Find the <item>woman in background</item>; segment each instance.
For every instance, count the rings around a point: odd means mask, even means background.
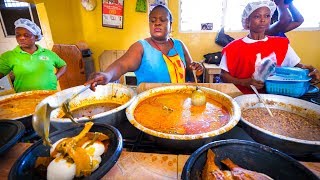
[[[271,20],[271,24],[269,28],[267,29],[266,34],[267,35],[275,36],[286,37],[284,33],[288,32],[297,28],[304,22],[304,18],[303,17],[299,11],[294,5],[292,1],[293,0],[273,0],[277,6],[277,15],[276,13],[272,16]]]
[[[66,69],[66,63],[58,55],[51,51],[47,49],[43,48],[39,45],[35,44],[36,41],[40,41],[42,37],[40,28],[36,24],[31,21],[27,19],[21,18],[14,22],[15,28],[16,39],[18,44],[14,50],[8,51],[4,53],[0,56],[0,79],[12,71],[14,76],[14,88],[16,92],[20,92],[34,90],[57,90],[57,80],[65,73]],[[56,74],[55,71],[57,67]]]
[[[256,55],[261,53],[261,58],[266,57],[275,52],[276,57],[276,65],[281,66],[296,67],[308,69],[310,73],[309,74],[313,79],[313,81],[320,81],[320,74],[318,70],[311,66],[304,65],[300,63],[300,59],[293,49],[291,47],[287,38],[271,36],[266,36],[265,31],[270,26],[271,17],[277,7],[274,2],[267,0],[262,1],[257,1],[248,3],[244,10],[242,17],[242,26],[250,31],[246,37],[236,40],[227,45],[223,50],[223,56],[220,64],[222,81],[235,84],[243,93],[253,93],[249,85],[253,85],[258,89],[262,89],[264,86],[264,82],[256,80],[252,77],[255,70]]]
[[[161,5],[156,5],[149,14],[149,28],[151,37],[144,39],[134,43],[123,56],[118,59],[113,63],[103,72],[96,73],[92,75],[90,80],[85,84],[91,84],[91,89],[95,91],[95,86],[99,84],[106,84],[113,81],[118,80],[121,76],[127,72],[134,71],[137,78],[137,83],[145,82],[166,83],[183,83],[187,81],[187,75],[192,73],[192,70],[196,70],[197,77],[203,73],[203,66],[199,63],[193,62],[188,50],[184,44],[180,41],[169,37],[172,27],[172,15],[169,9],[165,6]]]

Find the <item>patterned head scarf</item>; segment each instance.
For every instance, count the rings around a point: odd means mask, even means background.
[[[264,7],[270,8],[271,14],[270,13],[271,17],[276,9],[276,5],[273,1],[267,0],[259,0],[257,1],[249,2],[245,8],[242,15],[242,25],[244,29],[248,29],[248,27],[246,27],[246,20],[253,12],[259,8]]]
[[[33,35],[37,36],[37,37],[36,41],[40,41],[42,39],[41,30],[36,24],[28,19],[21,18],[17,20],[16,20],[14,24],[15,26],[15,28],[21,27],[26,29],[30,31]]]

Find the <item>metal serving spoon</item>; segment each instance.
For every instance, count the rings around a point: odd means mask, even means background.
[[[271,111],[268,106],[267,106],[265,101],[264,98],[260,97],[262,96],[260,95],[255,87],[256,86],[251,85],[250,86],[253,90],[257,96],[260,101],[264,106],[267,110],[270,116],[273,117],[274,117]]]
[[[53,110],[57,108],[58,107],[52,107],[47,103],[45,104],[36,110],[32,118],[32,124],[33,128],[38,135],[43,139],[43,144],[49,146],[51,146],[51,142],[49,138],[50,119],[50,115]]]
[[[70,104],[69,106],[70,101],[76,97],[83,92],[90,88],[90,84],[88,85],[87,85],[78,92],[74,94],[73,95],[72,97],[67,99],[63,102],[61,106],[63,111],[64,111],[65,115],[74,123],[79,123],[75,121],[73,116],[70,110]]]
[[[51,146],[51,142],[49,138],[50,120],[50,115],[53,110],[58,108],[61,107],[66,114],[66,115],[73,123],[78,124],[74,119],[71,113],[69,105],[69,102],[81,93],[88,89],[91,85],[87,85],[78,92],[75,94],[70,98],[68,98],[61,103],[61,105],[56,106],[52,106],[48,103],[46,103],[42,106],[37,109],[34,114],[32,120],[32,125],[35,131],[43,140],[44,145],[46,145]]]

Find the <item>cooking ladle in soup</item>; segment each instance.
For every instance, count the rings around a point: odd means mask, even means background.
[[[191,97],[191,101],[192,105],[197,106],[201,106],[206,104],[206,98],[205,93],[201,90],[200,90],[198,86],[196,74],[196,70],[193,70],[193,74],[196,85],[196,90],[192,92]]]
[[[265,101],[264,98],[260,97],[262,96],[260,95],[255,87],[256,86],[251,85],[250,86],[253,90],[257,96],[258,98],[267,110],[270,116],[273,117],[274,117],[271,111],[268,106],[267,106]]]
[[[61,107],[65,114],[73,123],[77,123],[74,119],[74,118],[70,110],[70,104],[69,106],[70,101],[76,97],[83,92],[90,88],[90,85],[87,85],[78,92],[72,95],[72,97],[67,99],[62,103]]]
[[[60,105],[56,106],[52,106],[48,103],[46,103],[37,109],[34,114],[32,120],[32,124],[35,131],[43,140],[44,145],[52,146],[49,138],[50,120],[50,115],[53,110],[57,108],[61,107],[66,114],[67,117],[74,123],[79,124],[74,119],[71,113],[69,105],[70,101],[81,93],[88,89],[91,85],[87,85],[78,92],[74,94],[71,98],[68,98],[61,103]]]

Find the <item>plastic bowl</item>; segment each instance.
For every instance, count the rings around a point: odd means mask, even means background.
[[[0,120],[0,155],[4,154],[6,152],[18,142],[23,135],[25,131],[25,127],[24,126],[21,122],[13,120]]]
[[[281,152],[264,145],[248,141],[238,140],[233,139],[229,140],[216,141],[208,144],[201,147],[190,156],[185,164],[182,172],[181,179],[185,180],[196,179],[201,179],[201,173],[204,167],[207,158],[206,157],[208,149],[210,149],[216,154],[215,161],[216,165],[222,170],[220,161],[227,158],[231,159],[234,163],[241,167],[249,170],[258,172],[263,173],[269,176],[274,179],[297,179],[301,180],[306,179],[310,180],[313,179],[318,179],[318,177],[305,167],[296,160]]]
[[[300,80],[288,79],[287,77],[285,78],[277,76],[272,76],[266,80],[266,92],[269,94],[273,94],[284,95],[294,97],[300,97],[303,95],[308,92],[310,84],[309,80],[312,79]]]
[[[112,126],[105,124],[101,124],[95,123],[92,127],[90,131],[93,132],[101,132],[107,135],[110,139],[110,143],[106,152],[101,156],[101,162],[99,168],[94,171],[90,176],[79,178],[82,179],[88,178],[91,179],[100,179],[114,166],[118,159],[121,153],[123,141],[120,133],[117,129]],[[12,167],[9,174],[8,178],[13,180],[16,179],[41,179],[35,172],[34,167],[37,157],[49,156],[50,152],[50,147],[42,145],[42,140],[40,140],[27,149],[19,158]],[[53,133],[50,137],[53,143],[64,137],[71,137],[79,134],[82,129],[83,129],[84,125],[82,123],[80,126]]]
[[[289,96],[294,97],[299,97],[303,95],[308,91],[310,84],[311,77],[308,76],[309,71],[310,70],[293,67],[277,67],[275,70],[275,74],[267,78],[265,84],[266,82],[266,92],[270,94],[276,94]]]

